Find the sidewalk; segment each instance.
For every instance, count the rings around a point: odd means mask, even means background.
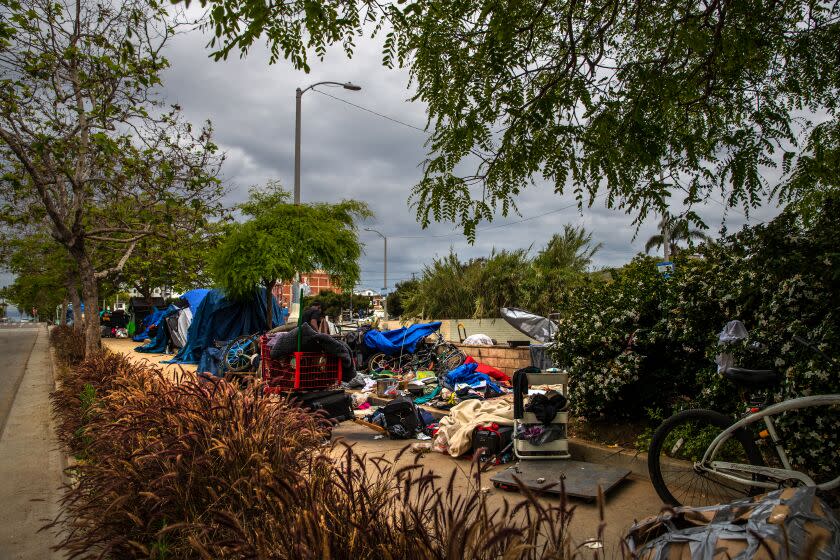
[[[56,518],[63,480],[64,459],[55,440],[50,411],[49,394],[54,385],[47,330],[42,328],[38,333],[22,380],[0,441],[0,540],[0,557],[4,560],[61,558],[49,549],[56,543],[56,536],[48,531],[38,532],[47,522]]]

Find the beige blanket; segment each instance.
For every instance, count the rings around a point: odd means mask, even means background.
[[[474,399],[462,402],[451,409],[449,415],[440,420],[438,436],[443,435],[447,440],[449,454],[456,457],[468,452],[471,448],[472,434],[475,428],[479,425],[495,423],[502,425],[513,425],[513,404],[503,399],[484,401]]]

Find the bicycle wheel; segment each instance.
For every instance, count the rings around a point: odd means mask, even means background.
[[[737,482],[706,471],[696,466],[715,437],[732,424],[732,419],[720,413],[708,410],[695,409],[681,412],[669,418],[656,430],[649,449],[648,468],[653,486],[664,503],[674,506],[703,506],[729,502],[756,493],[758,488]],[[730,439],[724,442],[716,455],[716,460],[745,464],[762,465],[763,461],[759,450],[747,431],[740,429]],[[731,472],[742,477],[749,478],[755,476],[740,472]]]
[[[392,368],[391,358],[383,353],[377,353],[370,357],[368,361],[368,372],[373,373],[383,370]]]
[[[456,368],[464,363],[466,359],[466,355],[456,347],[452,345],[446,345],[442,347],[444,351],[438,355],[436,366],[436,372],[442,375]]]
[[[256,335],[244,335],[238,337],[229,343],[223,352],[225,371],[240,372],[249,370],[252,366],[255,356],[259,354],[259,349]]]

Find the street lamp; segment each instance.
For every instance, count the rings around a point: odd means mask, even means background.
[[[301,201],[300,172],[301,126],[301,99],[303,94],[307,91],[319,85],[332,85],[339,86],[351,91],[360,91],[361,87],[350,82],[342,83],[331,81],[323,81],[311,85],[304,89],[298,88],[296,90],[295,158],[294,181],[294,204],[299,205]],[[291,310],[291,304],[300,303],[299,287],[299,272],[296,272],[292,288],[290,307]]]
[[[383,299],[383,306],[384,320],[388,320],[387,303],[387,291],[388,287],[387,280],[387,237],[377,230],[372,228],[365,228],[364,227],[365,231],[373,232],[379,235],[384,241],[384,285],[383,289],[385,292],[385,296]]]
[[[300,159],[301,137],[301,99],[303,94],[307,91],[319,85],[332,85],[339,86],[351,91],[360,91],[361,87],[350,82],[344,83],[329,81],[324,81],[313,84],[302,90],[301,88],[296,88],[296,118],[295,141],[295,166],[294,189],[294,204],[300,204]]]

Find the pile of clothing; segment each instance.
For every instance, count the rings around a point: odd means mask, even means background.
[[[301,352],[320,352],[338,357],[342,364],[342,381],[346,382],[356,378],[356,372],[354,362],[351,356],[351,350],[345,342],[325,333],[319,333],[306,323],[302,323],[300,326],[285,332],[277,332],[270,335],[267,341],[271,358],[276,359],[297,352],[299,347]]]
[[[446,410],[452,409],[455,405],[468,400],[484,400],[503,396],[510,392],[510,378],[502,371],[485,364],[478,363],[471,357],[467,357],[464,364],[446,373],[441,379],[441,385],[433,394],[426,396],[422,402],[439,409]]]

